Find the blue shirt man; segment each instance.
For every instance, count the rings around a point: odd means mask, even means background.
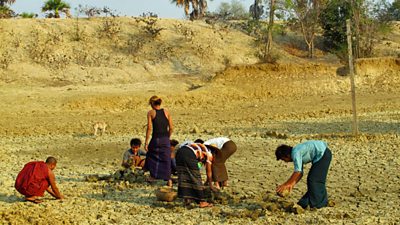
[[[291,155],[294,165],[294,171],[301,172],[303,172],[303,165],[312,162],[313,164],[317,162],[321,159],[324,154],[327,147],[327,145],[325,141],[310,140],[297,145],[293,147]]]
[[[311,140],[299,144],[294,147],[286,145],[282,145],[277,148],[275,152],[277,160],[282,160],[285,162],[293,162],[294,166],[294,171],[289,179],[284,183],[278,186],[276,189],[277,194],[283,196],[283,192],[287,190],[289,193],[297,183],[299,182],[303,175],[303,165],[311,162],[312,164],[311,168],[307,176],[307,191],[302,198],[298,201],[298,205],[304,208],[308,207],[317,208],[328,206],[328,196],[326,188],[326,180],[330,164],[332,157],[331,152],[324,141]]]

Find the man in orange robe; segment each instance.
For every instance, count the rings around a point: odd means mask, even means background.
[[[64,198],[59,191],[56,184],[55,177],[53,171],[56,167],[57,161],[54,157],[47,157],[46,162],[40,161],[36,161],[27,163],[18,175],[16,179],[15,186],[18,192],[25,196],[25,200],[35,203],[39,203],[42,202],[38,198],[43,196],[45,191],[49,193],[57,199],[62,199]]]

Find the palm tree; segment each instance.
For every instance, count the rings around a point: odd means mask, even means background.
[[[63,12],[70,9],[70,5],[68,3],[64,2],[61,0],[47,0],[43,6],[42,9],[43,12],[50,11],[54,11],[54,18],[60,18],[60,11]]]
[[[14,3],[15,3],[16,0],[0,0],[0,6],[5,6],[5,4],[9,4],[10,5]]]
[[[264,7],[261,0],[256,0],[253,2],[255,3],[250,6],[249,11],[251,15],[254,20],[259,20],[263,14],[264,12]]]
[[[14,0],[0,0],[0,18],[10,18],[16,15],[15,14],[11,9],[7,5],[7,4],[10,5],[14,3],[16,1]]]
[[[207,0],[171,0],[172,3],[176,3],[177,6],[182,6],[184,7],[185,15],[190,17],[190,19],[196,19],[200,18],[204,16],[207,8]],[[192,8],[192,12],[190,13],[189,14],[190,4]]]

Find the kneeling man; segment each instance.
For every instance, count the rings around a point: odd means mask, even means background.
[[[53,171],[56,167],[57,161],[54,157],[47,157],[46,162],[40,161],[36,161],[27,163],[17,176],[15,184],[15,187],[18,192],[25,196],[25,201],[30,201],[34,203],[38,203],[42,202],[38,198],[43,196],[45,191],[49,193],[57,199],[62,199],[64,198],[59,191],[56,185],[55,175],[54,175]]]

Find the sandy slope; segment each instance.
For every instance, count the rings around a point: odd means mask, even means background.
[[[400,143],[400,63],[398,58],[381,58],[359,61],[357,65],[357,105],[360,133],[360,138],[351,138],[351,104],[349,78],[335,75],[339,65],[319,62],[308,62],[302,58],[291,62],[292,55],[286,55],[275,65],[251,64],[257,61],[250,53],[251,38],[232,29],[221,35],[211,35],[227,29],[197,22],[162,21],[166,29],[158,41],[173,45],[181,42],[170,41],[178,24],[183,24],[201,35],[195,37],[201,46],[213,43],[210,59],[201,59],[189,46],[173,47],[177,52],[163,60],[156,60],[157,53],[144,49],[133,61],[123,53],[113,53],[108,41],[102,44],[104,53],[112,56],[109,63],[101,61],[105,65],[79,65],[71,61],[66,68],[59,70],[29,60],[27,47],[19,49],[12,54],[14,60],[7,69],[1,69],[0,106],[0,155],[2,159],[0,181],[0,220],[2,224],[216,224],[224,223],[243,224],[395,224],[400,223],[399,212],[400,199],[399,178],[400,159],[396,151]],[[145,115],[148,109],[147,100],[153,94],[160,95],[173,115],[176,131],[172,137],[179,140],[227,136],[238,144],[239,150],[228,162],[231,186],[223,192],[232,198],[210,209],[185,209],[179,201],[168,204],[156,201],[154,191],[160,184],[152,186],[140,183],[128,183],[86,182],[83,176],[91,174],[110,174],[117,170],[123,153],[132,137],[144,138]],[[328,191],[336,206],[297,214],[289,212],[284,206],[299,199],[305,190],[305,178],[298,184],[292,194],[283,201],[272,193],[276,185],[285,181],[292,171],[292,165],[275,161],[274,150],[281,143],[295,144],[308,139],[321,139],[327,141],[334,155],[328,178]],[[49,200],[39,205],[22,202],[22,197],[13,188],[14,179],[25,163],[31,160],[43,160],[50,154],[60,159],[56,174],[60,189],[67,199],[61,202]],[[6,30],[15,22],[14,32],[21,35],[21,46],[28,46],[30,38],[27,27],[38,26],[45,31],[53,29],[71,29],[74,21],[43,20],[22,22],[18,20],[1,24]],[[95,121],[106,121],[111,127],[105,136],[94,138],[90,126]],[[102,21],[83,21],[89,33],[96,34],[96,27]],[[121,20],[124,33],[137,23],[132,19]],[[65,38],[61,45],[67,53],[74,43]],[[122,66],[111,66],[118,55],[124,59]],[[230,59],[231,66],[224,64],[223,54]],[[93,56],[96,50],[87,47],[88,55]],[[4,40],[11,37],[0,35]],[[153,43],[144,47],[158,46]],[[220,40],[209,40],[216,37]]]

